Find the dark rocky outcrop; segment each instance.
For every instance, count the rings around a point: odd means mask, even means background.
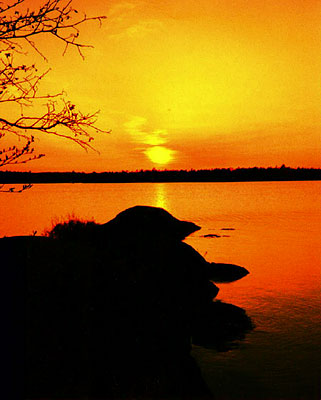
[[[221,351],[227,351],[236,346],[235,340],[240,340],[245,338],[246,333],[252,330],[254,326],[251,320],[243,309],[234,305],[221,302],[220,300],[213,302],[202,310],[193,321],[192,340],[194,344],[208,348],[212,348]]]
[[[100,227],[103,232],[104,236],[109,235],[113,236],[118,235],[123,238],[124,236],[129,235],[131,239],[137,240],[142,237],[144,240],[149,239],[153,240],[162,238],[168,242],[171,241],[180,241],[182,240],[192,233],[201,229],[201,228],[192,222],[182,221],[174,217],[165,210],[157,207],[135,206],[120,213],[113,219]]]
[[[210,262],[212,263],[207,263],[206,268],[208,278],[213,281],[217,283],[223,283],[232,282],[240,279],[244,277],[249,274],[249,271],[243,267],[237,265],[231,264],[218,263]]]
[[[251,326],[243,311],[212,300],[219,293],[209,274],[209,264],[198,252],[180,240],[200,228],[192,223],[178,220],[162,209],[141,206],[124,211],[108,223],[101,225],[80,225],[71,230],[57,226],[52,233],[52,238],[40,237],[16,237],[0,239],[1,264],[3,289],[11,306],[7,320],[10,327],[8,353],[15,379],[14,386],[25,398],[75,398],[83,397],[111,399],[126,398],[205,398],[211,395],[190,352],[192,337],[196,344],[218,348],[227,340],[241,337]]]
[[[215,234],[206,234],[202,236],[205,238],[219,238],[222,236]]]

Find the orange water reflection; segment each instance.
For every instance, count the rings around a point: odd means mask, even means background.
[[[298,296],[314,296],[316,288],[320,286],[320,249],[321,213],[319,203],[320,182],[265,182],[259,183],[179,183],[135,184],[75,184],[35,185],[32,189],[20,194],[12,194],[2,193],[0,197],[1,214],[0,227],[0,236],[22,235],[31,234],[35,231],[39,234],[51,226],[52,222],[66,218],[71,215],[103,223],[114,217],[117,213],[128,207],[138,204],[151,205],[165,208],[179,218],[192,221],[202,226],[201,230],[186,240],[210,261],[234,263],[244,266],[252,273],[243,280],[227,285],[221,285],[220,296],[226,300],[237,301],[238,305],[247,307],[254,303],[261,290],[279,298],[295,292]],[[208,239],[202,236],[209,233],[215,234],[222,237]],[[221,230],[225,228],[233,228],[233,230]]]
[[[15,235],[30,234],[34,231],[40,233],[51,225],[51,220],[66,217],[71,214],[87,219],[94,219],[98,222],[106,222],[124,209],[137,204],[164,207],[176,217],[197,223],[203,228],[186,240],[209,261],[233,263],[246,267],[251,273],[241,280],[230,284],[221,284],[218,298],[244,308],[255,323],[256,329],[248,335],[242,345],[242,350],[219,354],[203,348],[193,348],[193,354],[198,361],[207,382],[219,398],[237,398],[241,392],[244,398],[260,398],[255,391],[266,394],[266,398],[315,398],[311,394],[319,381],[321,324],[320,307],[321,214],[319,196],[321,182],[265,182],[261,183],[218,183],[104,184],[37,185],[22,194],[0,194],[0,235]],[[213,234],[221,237],[204,238],[204,234]]]

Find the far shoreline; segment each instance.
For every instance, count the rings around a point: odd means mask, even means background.
[[[155,183],[188,182],[192,183],[203,182],[254,182],[277,181],[321,181],[321,169],[313,168],[293,168],[282,165],[281,167],[257,168],[259,167],[247,168],[238,168],[234,169],[230,168],[217,169],[183,170],[145,170],[113,172],[93,172],[89,173],[81,172],[36,172],[0,171],[0,184],[30,184],[53,183]]]

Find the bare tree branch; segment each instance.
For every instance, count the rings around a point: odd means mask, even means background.
[[[62,0],[47,0],[44,4],[37,12],[28,10],[23,14],[17,11],[9,17],[6,16],[2,17],[0,11],[0,40],[23,39],[27,40],[32,36],[46,33],[51,34],[66,44],[65,52],[69,45],[76,46],[82,58],[81,48],[94,47],[90,45],[84,44],[78,41],[80,31],[77,27],[85,22],[94,20],[98,21],[100,26],[105,16],[87,17],[85,13],[84,15],[75,20],[75,18],[79,12],[71,7],[72,1],[69,1],[64,5]],[[26,0],[21,0],[14,3],[10,8],[9,5],[5,11],[16,7]]]
[[[19,148],[16,145],[0,150],[0,168],[6,165],[15,164],[20,164],[25,163],[29,161],[36,160],[44,156],[44,154],[33,155],[34,151],[32,144],[34,142],[34,138],[32,135],[30,138],[26,138],[26,144]]]
[[[93,149],[90,143],[94,138],[91,133],[110,132],[99,129],[94,125],[97,119],[98,112],[91,114],[83,114],[79,111],[76,110],[75,105],[68,102],[64,102],[64,107],[59,111],[56,110],[55,102],[51,101],[47,104],[47,112],[39,117],[30,117],[22,116],[13,122],[11,122],[3,118],[0,118],[0,129],[16,134],[18,130],[38,131],[66,138],[71,139],[86,150],[90,148]],[[66,129],[66,133],[63,133],[56,130],[57,127],[62,127]]]
[[[4,7],[0,7],[0,14],[3,13],[4,13],[11,9],[15,7],[24,1],[25,0],[18,0],[14,2],[10,5],[10,4]]]
[[[6,186],[4,184],[2,185],[0,185],[0,192],[13,193],[20,193],[26,190],[31,188],[34,185],[30,184],[23,184],[21,188],[19,189],[18,189],[15,187],[11,187],[7,189],[2,189]]]
[[[79,14],[71,5],[72,0],[46,0],[38,10],[23,9],[26,0],[13,0],[11,4],[0,6],[0,139],[7,135],[14,135],[25,143],[20,146],[13,146],[5,148],[0,151],[0,167],[7,165],[24,163],[42,158],[45,154],[34,154],[34,132],[46,133],[71,140],[86,150],[91,149],[95,150],[91,143],[96,133],[109,133],[110,131],[99,129],[96,125],[98,112],[90,113],[83,113],[72,103],[64,99],[64,91],[45,95],[39,93],[39,86],[50,70],[39,72],[35,64],[16,63],[17,56],[21,57],[29,55],[24,50],[23,42],[46,61],[49,61],[32,38],[44,34],[48,34],[65,43],[65,47],[62,54],[64,55],[69,46],[76,47],[82,59],[84,57],[81,49],[93,46],[79,42],[79,26],[85,22],[97,20],[101,24],[105,16],[91,17]],[[13,118],[12,113],[7,117],[1,111],[1,106],[6,104],[19,105],[20,114]],[[46,113],[35,115],[34,106],[43,106],[39,101],[46,101]],[[29,112],[25,115],[28,110],[32,112],[33,116]]]

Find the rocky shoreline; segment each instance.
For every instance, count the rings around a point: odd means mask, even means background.
[[[11,329],[8,356],[13,360],[12,369],[15,379],[15,387],[20,389],[24,398],[73,398],[86,397],[92,399],[174,398],[179,399],[216,397],[209,390],[194,359],[190,355],[191,343],[226,351],[231,341],[243,338],[253,327],[251,320],[241,308],[214,300],[219,290],[214,282],[227,282],[243,278],[249,271],[235,265],[210,263],[191,247],[181,240],[201,228],[191,222],[179,221],[164,210],[152,207],[136,206],[123,212],[106,224],[74,223],[57,225],[47,237],[14,237],[0,239],[5,286],[10,293],[11,312],[8,318]]]

